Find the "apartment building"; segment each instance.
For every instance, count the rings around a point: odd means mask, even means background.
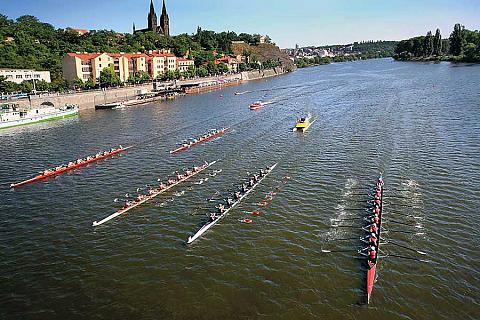
[[[40,81],[43,80],[49,83],[51,82],[50,71],[38,71],[26,69],[0,69],[0,76],[6,77],[5,80],[13,82],[19,84],[26,80],[36,80]]]
[[[182,72],[187,71],[190,67],[194,67],[194,61],[192,60],[187,59],[183,58],[177,58],[177,69]]]

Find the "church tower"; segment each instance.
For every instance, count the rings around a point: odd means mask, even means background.
[[[158,22],[154,7],[153,0],[151,0],[150,7],[150,11],[148,15],[148,31],[158,32],[157,31],[157,26]]]
[[[161,13],[160,22],[160,27],[163,32],[163,35],[166,36],[170,36],[170,32],[169,18],[166,7],[165,0],[163,0],[162,15]]]

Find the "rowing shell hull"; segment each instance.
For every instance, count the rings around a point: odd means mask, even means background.
[[[376,268],[378,263],[379,245],[380,247],[381,235],[382,220],[383,212],[383,194],[384,186],[382,189],[380,199],[380,207],[378,233],[378,239],[376,248],[377,256],[374,262],[368,261],[367,257],[367,277],[366,281],[367,291],[367,304],[369,304],[376,278]]]
[[[137,207],[150,200],[165,192],[179,184],[191,178],[207,169],[218,161],[214,161],[210,163],[204,168],[183,179],[180,180],[174,184],[171,185],[153,194],[148,196],[144,199],[127,208],[118,211],[100,221],[94,221],[92,224],[93,227],[99,226],[121,215],[126,213],[136,207]]]
[[[134,146],[130,146],[120,149],[116,150],[106,155],[98,157],[73,166],[67,168],[63,168],[45,175],[39,175],[27,180],[18,183],[12,184],[9,186],[12,188],[18,187],[27,184],[45,179],[54,176],[73,170],[83,167],[89,164],[112,156],[127,150],[133,147]]]
[[[373,289],[375,281],[376,273],[376,264],[370,264],[369,262],[369,268],[367,272],[367,304],[369,303],[370,299]]]
[[[192,243],[203,235],[206,231],[212,227],[224,217],[227,215],[230,210],[231,210],[238,204],[257,186],[272,172],[277,165],[279,163],[275,163],[270,169],[266,175],[260,179],[259,180],[255,185],[242,196],[229,208],[223,213],[220,217],[213,221],[211,221],[202,226],[194,235],[189,237],[187,241],[187,245]]]
[[[183,146],[171,151],[170,150],[170,154],[174,154],[187,150],[192,147],[212,139],[227,131],[230,128],[223,128],[216,133],[202,140],[200,140],[192,144],[187,146]]]

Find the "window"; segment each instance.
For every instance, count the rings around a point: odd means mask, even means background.
[[[82,67],[82,71],[85,72],[90,72],[90,68],[88,67]]]
[[[14,77],[11,75],[6,75],[7,80],[8,79],[12,79]]]
[[[101,57],[99,57],[99,61],[101,61]]]
[[[16,75],[16,79],[22,79],[22,75]]]
[[[25,79],[30,79],[31,77],[31,75],[25,75]]]
[[[103,65],[99,64],[99,68],[102,68],[102,66]]]
[[[89,74],[84,74],[83,77],[83,79],[88,80],[89,78]]]
[[[39,79],[40,78],[40,74],[36,74],[35,73],[34,78]]]

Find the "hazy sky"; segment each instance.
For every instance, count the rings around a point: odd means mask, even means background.
[[[235,0],[167,0],[167,7],[170,18],[172,34],[193,33],[199,25],[204,29],[219,31],[228,31],[267,34],[281,47],[293,47],[297,42],[300,46],[334,44],[365,40],[399,40],[426,33],[439,27],[444,37],[449,35],[455,23],[460,22],[470,29],[480,29],[480,0],[328,0]],[[150,0],[0,0],[0,12],[12,18],[28,14],[36,16],[42,21],[47,22],[58,28],[69,27],[76,27],[88,29],[111,29],[121,32],[131,32],[133,21],[139,29],[146,27]],[[155,0],[155,4],[158,17],[161,11],[161,0]]]

